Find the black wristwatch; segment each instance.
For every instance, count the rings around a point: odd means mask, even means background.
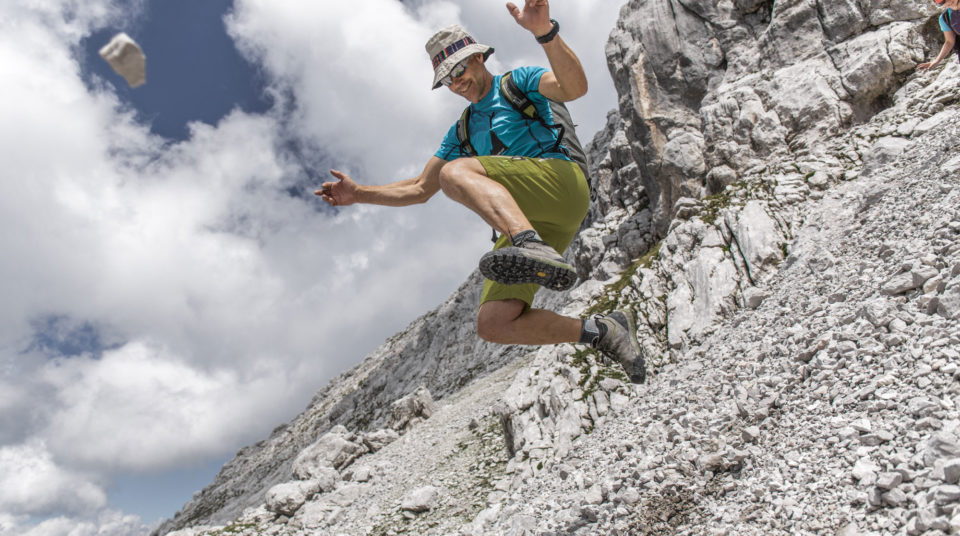
[[[556,36],[559,31],[560,26],[558,22],[553,19],[549,19],[553,25],[552,30],[546,34],[535,38],[541,44],[545,44],[551,41]]]

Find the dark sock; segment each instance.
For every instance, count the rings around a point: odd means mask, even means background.
[[[539,235],[535,230],[531,229],[522,231],[512,236],[511,239],[512,244],[516,247],[521,246],[525,242],[532,240],[534,241],[543,242],[542,238]]]
[[[588,344],[594,347],[601,335],[601,329],[606,327],[597,323],[595,317],[592,317],[582,320],[582,329],[579,342],[583,344]]]

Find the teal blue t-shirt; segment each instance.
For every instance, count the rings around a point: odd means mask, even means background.
[[[951,19],[954,15],[954,10],[949,8],[948,7],[946,13],[940,15],[939,19],[939,23],[940,27],[943,32],[952,31],[952,30],[947,20],[948,13]]]
[[[496,75],[490,90],[479,103],[470,103],[471,110],[468,131],[471,143],[479,156],[501,155],[570,160],[564,153],[553,151],[557,138],[557,131],[546,127],[536,121],[526,120],[500,93],[500,75]],[[540,79],[547,70],[541,67],[521,67],[513,70],[513,77],[518,86],[535,104],[541,117],[549,124],[553,124],[553,115],[548,99],[538,92]],[[461,150],[455,122],[445,136],[435,156],[448,161],[463,157],[470,156]]]

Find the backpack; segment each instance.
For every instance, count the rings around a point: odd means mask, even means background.
[[[511,71],[501,76],[500,85],[501,93],[511,106],[527,120],[538,122],[546,128],[558,131],[557,140],[551,151],[563,153],[580,167],[589,187],[590,179],[586,155],[576,135],[570,114],[564,103],[549,100],[550,105],[556,124],[548,124],[538,111],[534,103],[519,87],[513,79]],[[470,156],[478,156],[469,139],[468,127],[471,110],[467,105],[456,125],[456,132],[461,151]]]

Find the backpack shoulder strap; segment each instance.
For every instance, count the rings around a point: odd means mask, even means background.
[[[503,96],[511,105],[515,109],[522,115],[528,119],[533,120],[541,120],[540,115],[533,101],[522,91],[514,80],[511,71],[501,76],[500,89]]]
[[[519,87],[513,79],[512,71],[502,75],[500,82],[500,88],[501,94],[517,112],[527,119],[532,121],[536,121],[548,129],[552,129],[557,131],[557,139],[552,151],[560,151],[565,132],[565,127],[561,124],[549,124],[540,114],[533,100],[524,92]]]
[[[469,132],[468,129],[471,112],[470,106],[467,106],[461,114],[461,118],[457,121],[456,128],[456,133],[458,140],[461,153],[468,156],[476,156],[477,152],[476,151],[470,142]]]

